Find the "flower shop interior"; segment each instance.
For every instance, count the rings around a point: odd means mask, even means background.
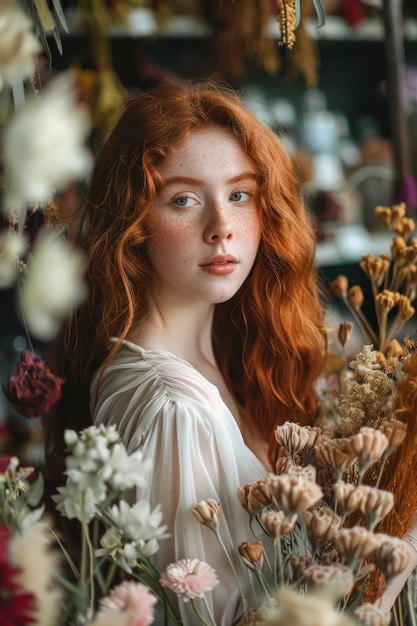
[[[47,380],[51,372],[41,369],[32,382],[24,378],[31,369],[38,367],[44,352],[60,330],[72,307],[83,300],[82,260],[67,249],[35,251],[36,235],[48,224],[59,233],[60,221],[77,207],[85,187],[88,169],[102,138],[106,135],[122,99],[160,84],[206,78],[226,84],[240,93],[246,106],[281,139],[294,163],[303,197],[317,233],[317,269],[326,290],[326,320],[329,331],[326,386],[332,373],[339,385],[351,359],[358,378],[372,385],[362,370],[371,353],[361,346],[379,343],[381,353],[404,340],[414,353],[417,324],[413,305],[417,292],[417,239],[412,239],[417,205],[417,2],[413,0],[9,0],[0,3],[0,125],[1,140],[0,289],[0,427],[1,527],[11,527],[25,507],[37,508],[37,488],[27,491],[25,485],[32,468],[41,473],[44,462],[42,416],[52,395]],[[357,614],[355,623],[321,612],[305,621],[289,611],[262,621],[251,618],[244,624],[322,624],[326,626],[417,624],[417,582],[413,574],[409,579],[415,587],[387,622],[380,615]],[[0,573],[0,624],[4,626],[33,623],[54,626],[65,622],[47,620],[29,621],[31,606],[20,580],[20,591]],[[61,78],[70,75],[76,86],[76,102],[66,98],[64,83],[55,88],[61,118],[71,124],[71,140],[57,128],[55,137],[48,138],[54,112],[28,108]],[[4,590],[20,599],[23,621],[3,604]],[[394,275],[406,269],[409,273],[394,289],[380,279],[390,266]],[[138,626],[152,623],[144,617],[142,621],[75,621],[70,624],[134,624]],[[405,373],[416,387],[417,367],[413,364]],[[23,354],[39,355],[28,361],[18,377]],[[243,498],[247,507],[256,496],[250,490]],[[194,514],[204,524],[206,509]],[[390,304],[387,289],[399,296]],[[387,366],[385,380],[396,377]],[[21,310],[21,292],[29,306]],[[390,353],[399,363],[404,354]],[[5,562],[1,540],[1,572]],[[293,601],[282,596],[282,606]],[[326,387],[324,403],[331,401]],[[46,154],[43,167],[40,149]],[[401,410],[408,411],[405,398]],[[17,511],[13,522],[10,511]]]

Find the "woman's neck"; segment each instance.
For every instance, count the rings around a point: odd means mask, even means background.
[[[214,306],[198,306],[194,308],[186,307],[171,307],[168,314],[162,310],[152,301],[146,319],[135,325],[130,332],[128,338],[145,349],[159,349],[171,352],[195,366],[199,362],[215,363],[212,342],[212,326]]]

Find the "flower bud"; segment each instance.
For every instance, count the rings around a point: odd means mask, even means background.
[[[349,339],[353,330],[353,323],[346,321],[340,323],[338,331],[338,339],[340,343],[343,347]]]
[[[391,225],[392,216],[392,212],[390,208],[388,207],[381,206],[377,206],[374,212],[375,214],[378,218],[384,225],[389,226]]]
[[[362,289],[359,285],[357,285],[350,288],[348,294],[348,298],[350,303],[355,310],[358,311],[361,309],[364,299],[364,295]]]
[[[272,496],[266,481],[264,478],[249,486],[247,495],[247,499],[250,509],[254,511],[258,508],[262,508],[266,506],[271,502]]]
[[[243,561],[248,568],[254,570],[258,570],[262,567],[263,557],[263,545],[261,541],[257,541],[250,543],[246,541],[238,546],[239,553]]]
[[[330,283],[329,287],[332,293],[338,297],[342,299],[347,298],[348,288],[349,284],[347,276],[343,275],[339,275]]]
[[[206,525],[213,528],[216,528],[218,524],[218,517],[220,508],[220,504],[213,499],[209,498],[201,501],[192,508],[192,513],[199,523]]]

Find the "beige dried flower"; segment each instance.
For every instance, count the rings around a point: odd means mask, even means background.
[[[248,513],[253,514],[258,508],[262,508],[271,502],[271,495],[265,480],[260,480],[255,483],[249,483],[242,487],[238,488],[237,495],[242,506]]]
[[[372,349],[371,345],[365,345],[349,365],[355,373],[355,378],[350,380],[347,392],[340,397],[339,408],[341,419],[341,433],[346,436],[357,433],[363,425],[378,426],[383,420],[392,415],[393,409],[392,405],[395,388],[395,382],[382,367],[378,360],[378,352]]]
[[[297,477],[302,480],[316,482],[317,471],[315,467],[311,465],[307,465],[303,466],[294,464],[290,466],[289,465],[287,473],[289,476],[293,476]]]
[[[351,437],[347,445],[351,448],[352,451],[358,455],[359,464],[364,465],[368,463],[375,463],[381,459],[388,446],[388,439],[382,431],[371,427],[363,426],[357,434]]]
[[[284,424],[277,426],[275,433],[275,439],[277,443],[285,448],[289,456],[294,457],[298,452],[304,448],[309,440],[309,436],[310,434],[307,429],[293,422],[286,421]]]
[[[322,545],[331,542],[340,526],[341,519],[333,510],[326,506],[324,506],[318,510],[312,511],[305,511],[304,516],[306,523],[308,533],[313,537],[316,542]]]
[[[296,476],[282,475],[270,475],[267,479],[267,483],[277,507],[289,515],[309,509],[323,498],[323,492],[317,483],[305,480]]]
[[[316,455],[317,459],[324,465],[327,465],[344,471],[345,470],[353,465],[357,459],[357,454],[350,450],[346,449],[346,440],[341,438],[342,439],[329,439],[324,441],[315,447]]]
[[[340,562],[340,554],[337,549],[329,543],[324,549],[321,554],[320,561],[321,565],[329,565]]]
[[[367,626],[388,626],[391,622],[391,615],[383,611],[373,604],[365,603],[355,609],[353,613],[353,617],[363,624]]]
[[[279,456],[276,461],[275,468],[275,473],[279,475],[280,474],[287,473],[290,466],[293,465],[293,461],[287,456]]]
[[[281,511],[267,511],[261,515],[261,521],[267,532],[273,537],[277,537],[286,535],[292,532],[293,529],[297,520],[297,515],[287,516]]]
[[[247,541],[245,541],[238,546],[239,553],[243,561],[248,568],[254,570],[260,570],[262,566],[263,560],[263,545],[261,541],[256,541],[251,543]]]
[[[313,589],[317,590],[321,588],[331,593],[333,598],[340,599],[348,595],[352,590],[354,583],[353,571],[348,567],[339,563],[335,563],[330,565],[312,565],[306,568],[304,572],[303,578],[307,585],[308,589]]]
[[[337,481],[334,485],[334,492],[336,500],[343,512],[348,513],[359,510],[363,499],[362,486],[358,486],[351,483],[347,483],[342,481]]]
[[[382,533],[374,533],[375,542],[376,542],[372,551],[372,559],[377,567],[382,571],[386,579],[387,584],[394,577],[407,569],[413,557],[409,546],[401,539],[397,537],[393,537]]]
[[[206,525],[213,529],[217,528],[218,524],[218,520],[220,505],[215,499],[209,498],[201,501],[192,508],[192,513],[199,523]]]
[[[371,520],[377,522],[385,518],[394,506],[394,496],[391,492],[366,485],[361,485],[360,488],[362,495],[362,500],[360,504],[360,509],[367,519],[369,518],[371,526]]]
[[[346,557],[354,556],[358,555],[361,558],[365,558],[371,555],[378,544],[375,533],[368,531],[365,527],[356,526],[352,528],[343,528],[337,532],[333,540],[335,546],[338,551]]]
[[[290,563],[294,573],[296,579],[301,579],[305,571],[309,564],[309,558],[305,555],[300,555],[292,554],[290,557]]]
[[[397,448],[401,444],[405,438],[407,431],[407,425],[400,420],[394,419],[392,420],[386,420],[380,425],[379,429],[387,438],[389,447]]]
[[[249,490],[250,484],[247,484],[243,487],[239,487],[237,493],[239,501],[242,506],[247,512],[251,514],[254,513],[250,506],[247,498]]]
[[[330,435],[324,431],[319,427],[317,427],[305,426],[304,428],[308,431],[309,435],[309,438],[305,447],[309,450],[313,448],[319,440],[321,437],[325,437]]]

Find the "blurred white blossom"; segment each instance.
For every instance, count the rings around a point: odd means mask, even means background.
[[[35,521],[31,524],[26,524],[22,532],[14,534],[10,547],[10,558],[14,566],[18,568],[18,580],[20,585],[34,595],[36,599],[35,623],[44,626],[56,626],[59,620],[62,599],[58,590],[52,583],[54,573],[59,565],[59,553],[53,548],[51,540],[52,536],[46,524],[42,522]]]
[[[28,267],[28,273],[22,284],[21,295],[21,304],[29,332],[39,339],[45,341],[49,341],[55,338],[60,330],[62,323],[70,313],[72,309],[80,304],[86,296],[86,286],[82,279],[82,274],[84,259],[80,251],[73,247],[70,243],[44,231],[37,240],[33,250],[33,255]]]
[[[0,4],[0,92],[8,85],[12,86],[30,77],[33,73],[35,66],[37,54],[41,51],[41,46],[39,41],[32,32],[33,24],[23,12],[15,0],[2,0]]]
[[[68,71],[62,73],[48,84],[41,97],[32,97],[16,112],[4,134],[3,144],[6,176],[6,188],[5,207],[8,212],[15,210],[19,213],[25,212],[27,203],[45,203],[50,196],[52,189],[62,190],[71,182],[82,178],[87,174],[91,163],[91,154],[85,143],[91,127],[91,120],[85,106],[77,101],[72,73]]]
[[[17,277],[17,264],[20,257],[26,252],[27,242],[26,238],[22,235],[16,232],[4,231],[0,233],[0,288],[6,288],[13,285]]]

